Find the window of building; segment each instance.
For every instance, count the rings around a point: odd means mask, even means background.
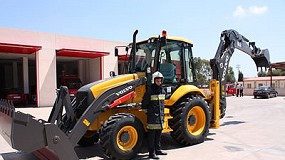
[[[247,86],[248,89],[251,89],[251,83],[248,83]]]

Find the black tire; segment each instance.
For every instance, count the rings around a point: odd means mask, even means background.
[[[78,143],[78,145],[85,147],[94,145],[95,142],[96,144],[99,140],[99,134],[95,131],[87,131],[83,137],[82,137]]]
[[[171,120],[170,127],[174,130],[171,132],[171,136],[179,143],[183,145],[192,145],[204,142],[205,139],[209,131],[210,121],[210,117],[209,110],[206,103],[204,99],[199,96],[190,96],[192,97],[182,99],[182,100],[173,106],[173,109],[171,115],[174,117]]]
[[[256,97],[258,96],[254,96],[254,99],[258,98]]]
[[[134,115],[126,113],[119,113],[112,116],[105,122],[101,131],[100,132],[100,143],[106,156],[112,159],[130,159],[135,157],[139,151],[141,147],[143,139],[144,133],[143,125],[142,124],[139,119],[134,116]]]

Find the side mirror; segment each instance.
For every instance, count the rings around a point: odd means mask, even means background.
[[[123,47],[124,47],[127,54],[129,47],[127,46],[116,46],[115,49],[115,56],[119,57],[117,56],[119,56],[119,52],[118,48]]]
[[[110,77],[112,77],[116,76],[115,72],[114,71],[110,71],[109,75],[110,73]]]
[[[118,57],[118,48],[115,48],[115,56]]]

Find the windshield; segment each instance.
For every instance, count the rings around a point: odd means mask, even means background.
[[[181,46],[181,42],[177,41],[170,41],[166,43],[168,44],[167,45],[162,47],[160,53],[160,71],[164,76],[164,82],[167,83],[175,83],[179,82],[182,77],[184,71],[182,69],[181,71],[181,66],[183,66],[182,56],[183,52],[183,48]]]
[[[190,47],[187,43],[175,40],[168,40],[166,45],[162,46],[160,49],[160,53],[158,70],[165,76],[164,83],[175,83],[179,81],[184,78],[189,82],[193,82],[193,71],[191,62],[192,53]],[[156,50],[157,39],[149,39],[151,40],[141,42],[137,44],[137,49],[135,59],[135,72],[146,72],[147,67],[151,67],[153,72],[154,66],[154,62]],[[185,62],[185,71],[183,68]],[[183,62],[184,57],[185,61]]]
[[[154,42],[148,42],[150,43],[146,43],[138,44],[137,46],[137,50],[135,58],[135,70],[139,72],[142,71],[146,71],[147,66],[152,67],[154,66],[153,62],[155,53],[155,46]]]
[[[235,86],[231,84],[226,86],[229,88],[235,88]]]
[[[262,86],[260,87],[258,87],[257,90],[268,90],[268,87]]]

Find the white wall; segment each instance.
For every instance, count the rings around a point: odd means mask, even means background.
[[[38,106],[41,107],[48,106],[52,106],[55,100],[56,96],[56,52],[55,47],[56,41],[55,36],[54,34],[38,33],[37,37],[40,45],[43,48],[37,52],[39,53],[36,53],[37,73],[37,84],[38,102]]]
[[[37,80],[38,106],[42,107],[47,106],[52,106],[56,97],[56,57],[55,50],[53,49],[48,49],[44,48],[38,52],[36,56],[37,57],[36,62],[37,60]]]
[[[55,34],[27,31],[5,28],[0,28],[0,42],[6,43],[28,45],[40,46],[43,48],[36,53],[37,81],[37,98],[39,107],[48,106],[52,106],[56,97],[56,49],[67,49],[84,50],[104,52],[108,52],[111,54],[109,56],[105,56],[101,58],[82,60],[79,61],[79,76],[86,82],[91,82],[96,81],[100,79],[100,73],[102,73],[102,78],[109,77],[109,72],[114,71],[118,74],[117,61],[117,57],[114,56],[114,47],[121,45],[126,45],[126,43],[101,40],[93,39],[89,38],[75,37]],[[13,68],[11,67],[6,69],[11,73]]]
[[[245,81],[244,84],[244,95],[249,95],[249,96],[253,95],[253,92],[255,88],[261,85],[266,86],[270,86],[270,81],[264,80],[260,80],[256,81]],[[283,80],[272,80],[272,85],[277,91],[280,96],[285,96],[285,79]],[[249,88],[247,87],[252,86]]]
[[[104,44],[104,50],[108,51],[109,53],[110,51],[110,55],[108,56],[106,56],[102,57],[103,61],[103,78],[106,78],[110,76],[110,71],[115,71],[116,75],[118,74],[118,57],[116,57],[114,53],[115,47],[115,46],[120,45],[126,45],[126,43],[106,41]]]
[[[100,58],[94,58],[96,59],[91,59],[87,60],[89,61],[88,69],[85,70],[88,72],[88,70],[90,75],[89,79],[89,83],[100,80],[101,68],[101,63]],[[104,68],[103,65],[102,68]]]

